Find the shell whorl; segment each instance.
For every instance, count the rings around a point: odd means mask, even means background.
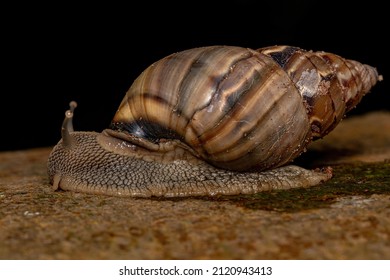
[[[213,46],[192,49],[172,54],[149,66],[134,82],[128,91],[113,119],[110,128],[124,133],[128,133],[155,143],[177,139],[183,142],[197,156],[218,167],[234,170],[261,170],[283,165],[291,161],[301,153],[312,139],[322,137],[331,131],[349,109],[355,106],[362,97],[378,81],[378,74],[374,68],[325,52],[308,52],[294,47],[278,46],[254,50],[246,48],[225,46]]]
[[[306,51],[296,47],[284,46],[277,46],[258,49],[259,52],[271,56],[287,73],[300,92],[306,107],[310,121],[313,137],[318,138],[323,137],[333,130],[346,113],[356,106],[364,95],[372,88],[381,77],[379,77],[376,69],[368,65],[363,64],[353,60],[348,60],[331,53]]]

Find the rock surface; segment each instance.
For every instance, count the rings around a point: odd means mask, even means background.
[[[250,196],[174,199],[134,199],[65,192],[54,192],[50,187],[46,172],[46,161],[51,147],[0,153],[0,259],[390,259],[390,112],[374,112],[363,116],[347,118],[327,137],[314,143],[298,162],[307,166],[318,166],[331,165],[335,175],[329,182],[310,189],[267,192]]]

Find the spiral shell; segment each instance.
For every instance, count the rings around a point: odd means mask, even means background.
[[[351,108],[355,107],[360,100],[380,78],[375,68],[352,60],[346,60],[332,53],[306,51],[299,48],[287,46],[276,46],[254,50],[246,48],[230,46],[211,46],[187,50],[170,55],[149,66],[134,82],[126,94],[110,125],[110,129],[122,133],[139,137],[158,146],[167,141],[180,141],[182,146],[196,156],[217,167],[237,171],[262,170],[284,165],[294,159],[303,152],[312,140],[323,137],[330,132]]]

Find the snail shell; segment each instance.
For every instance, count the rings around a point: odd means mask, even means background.
[[[285,166],[303,152],[311,141],[323,137],[331,131],[341,120],[381,78],[373,67],[329,53],[306,51],[296,47],[284,46],[269,47],[256,50],[230,46],[211,46],[186,50],[167,56],[148,67],[132,84],[120,105],[108,129],[99,134],[92,132],[73,132],[71,121],[75,105],[71,106],[63,126],[63,138],[52,151],[48,164],[49,176],[54,188],[118,195],[139,196],[178,196],[253,193],[267,189],[299,187],[314,185],[331,177],[329,170],[324,172],[310,171],[294,166]]]

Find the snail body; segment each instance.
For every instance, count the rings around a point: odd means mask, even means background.
[[[293,165],[286,166],[303,152],[311,141],[325,136],[335,127],[349,110],[356,106],[361,99],[381,78],[373,67],[326,52],[308,52],[296,47],[284,46],[269,47],[256,50],[231,46],[212,46],[191,49],[169,55],[146,68],[130,87],[115,114],[109,128],[101,132],[73,132],[72,120],[75,104],[67,111],[62,130],[62,138],[53,150],[48,161],[48,174],[54,189],[139,197],[162,196],[192,196],[226,194],[254,193],[265,190],[312,186],[329,179],[331,175],[330,170],[320,171],[307,170]]]

